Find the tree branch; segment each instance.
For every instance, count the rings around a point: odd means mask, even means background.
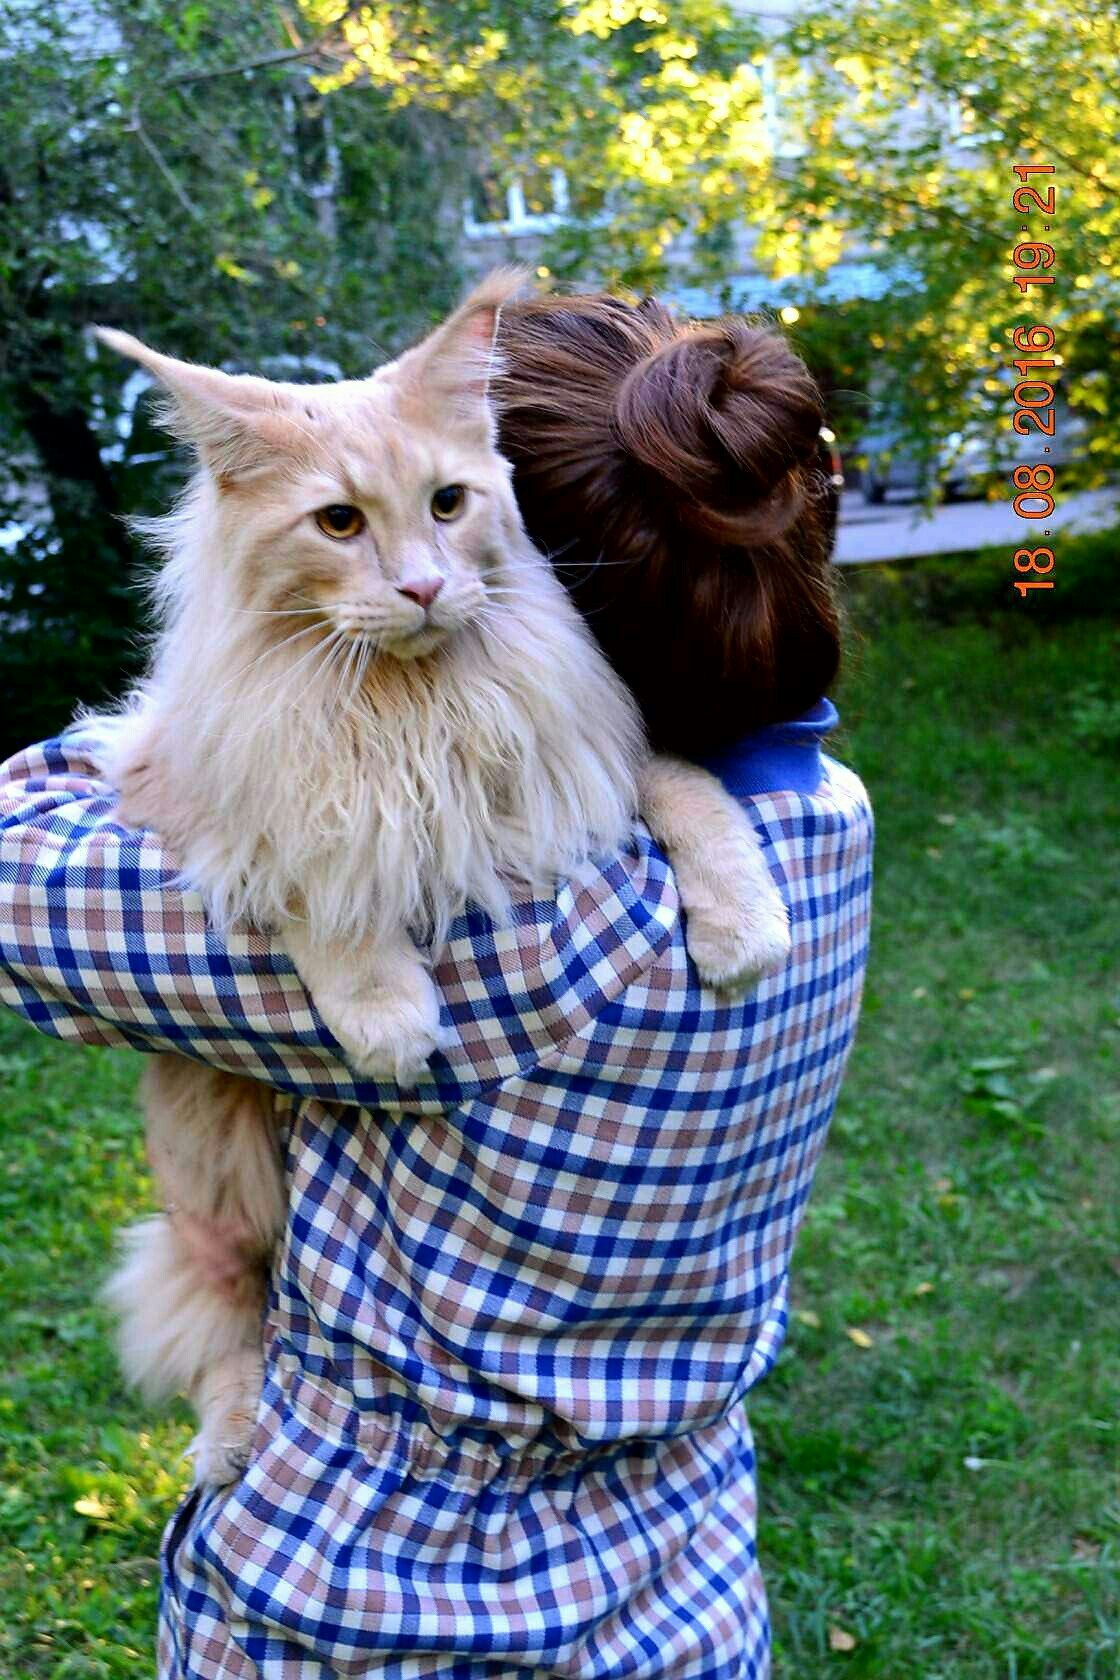
[[[202,219],[196,206],[190,199],[179,181],[145,129],[140,119],[138,108],[134,107],[129,129],[136,136],[155,164],[158,170],[181,206],[191,219],[199,223]]]
[[[314,42],[301,46],[278,50],[253,59],[211,69],[191,72],[168,78],[163,86],[185,86],[227,77],[251,73],[286,63],[312,59],[325,53],[330,44],[329,37],[321,37]]]

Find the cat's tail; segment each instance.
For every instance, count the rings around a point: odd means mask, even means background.
[[[165,1400],[179,1392],[194,1396],[208,1371],[248,1346],[259,1345],[264,1297],[263,1271],[243,1267],[238,1276],[218,1281],[195,1240],[166,1213],[135,1223],[121,1234],[121,1261],[104,1288],[103,1298],[119,1319],[118,1348],[125,1375],[150,1401]]]

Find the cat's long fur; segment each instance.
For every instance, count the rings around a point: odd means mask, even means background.
[[[438,945],[468,900],[502,916],[516,884],[546,889],[591,850],[617,850],[633,822],[639,771],[652,822],[673,846],[686,904],[695,903],[689,943],[711,981],[773,966],[789,946],[784,912],[743,814],[712,780],[686,765],[646,763],[638,715],[552,573],[525,537],[486,403],[484,361],[508,278],[485,284],[430,341],[369,381],[301,391],[175,364],[116,334],[110,341],[151,368],[174,395],[174,423],[197,447],[203,468],[178,510],[149,529],[164,562],[155,586],[162,627],[150,676],[104,731],[103,769],[121,792],[121,819],[158,829],[219,928],[241,920],[280,931],[326,1020],[360,1065],[388,1061],[397,1074],[421,1064],[437,1040],[435,995],[411,935]],[[150,1156],[173,1210],[136,1228],[112,1288],[127,1369],[151,1394],[184,1384],[204,1412],[195,1472],[204,1480],[228,1480],[244,1455],[249,1402],[259,1370],[260,1273],[283,1216],[278,1165],[253,1088],[174,1058],[157,1058],[146,1084]],[[459,472],[484,504],[458,534],[441,532],[417,501],[428,451],[433,486]],[[310,532],[317,498],[369,506],[369,543],[348,549]],[[382,1036],[362,1037],[367,1017],[379,1017]],[[415,603],[439,579],[432,610]]]

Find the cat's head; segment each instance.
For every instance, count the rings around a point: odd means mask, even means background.
[[[164,389],[163,419],[198,455],[208,507],[210,540],[199,546],[195,576],[180,580],[180,587],[207,590],[221,577],[221,597],[287,635],[300,614],[375,653],[409,659],[424,655],[480,618],[494,570],[520,527],[506,463],[496,450],[489,391],[500,306],[520,282],[519,274],[503,270],[482,283],[452,316],[419,345],[366,379],[322,385],[291,384],[194,365],[157,353],[125,333],[99,328],[102,341],[148,368]]]

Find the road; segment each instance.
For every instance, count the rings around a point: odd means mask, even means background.
[[[858,491],[846,490],[842,496],[835,558],[840,565],[971,550],[987,546],[1034,547],[1047,542],[1047,533],[1102,528],[1116,521],[1120,513],[1116,487],[1057,496],[1055,511],[1044,520],[1026,520],[1015,515],[1010,500],[996,502],[974,501],[939,505],[931,512],[922,505],[893,492],[882,506],[869,506]]]

